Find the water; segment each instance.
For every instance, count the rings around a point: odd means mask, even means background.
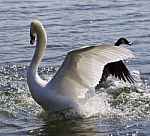
[[[141,1],[137,0],[130,1],[126,0],[99,1],[97,0],[87,1],[75,0],[63,0],[65,1],[53,0],[49,1],[27,0],[18,1],[14,0],[0,0],[0,82],[0,135],[60,135],[64,136],[71,135],[75,135],[79,136],[83,135],[92,136],[90,135],[109,136],[146,136],[150,135],[150,73],[149,69],[150,63],[149,45],[150,39],[150,0],[145,0]],[[69,50],[88,45],[104,43],[114,44],[119,37],[124,37],[133,42],[133,46],[128,48],[134,52],[135,58],[130,60],[126,63],[129,69],[137,80],[136,84],[132,85],[118,81],[110,76],[108,81],[108,85],[105,89],[97,90],[97,94],[83,105],[82,106],[83,110],[81,114],[85,115],[77,118],[75,111],[62,111],[59,113],[48,114],[39,107],[32,98],[26,82],[26,73],[32,57],[35,47],[29,45],[29,26],[32,19],[38,19],[42,21],[46,29],[48,37],[48,44],[47,48],[39,73],[43,79],[47,79],[54,74],[61,64],[66,54]]]

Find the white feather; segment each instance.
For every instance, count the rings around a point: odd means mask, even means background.
[[[78,49],[75,50],[68,53],[63,63],[52,79],[46,83],[38,76],[37,71],[40,62],[44,53],[44,51],[46,44],[46,34],[44,29],[42,25],[39,21],[35,20],[31,23],[31,29],[34,29],[38,39],[37,42],[36,50],[29,68],[27,77],[27,81],[32,95],[35,100],[39,104],[45,109],[49,111],[54,111],[66,108],[74,107],[78,102],[79,98],[84,96],[87,91],[91,88],[97,85],[102,74],[103,69],[104,67],[107,63],[121,60],[133,57],[133,56],[132,52],[124,48],[118,47],[111,45],[102,45],[94,46]],[[43,33],[45,34],[41,36],[42,32]]]
[[[73,94],[73,97],[76,98],[82,94],[86,92],[89,89],[97,85],[99,82],[104,67],[107,63],[125,59],[129,58],[133,56],[132,52],[126,49],[109,45],[101,45],[97,46],[93,46],[81,49],[76,50],[69,52],[65,59],[64,63],[62,65],[53,78],[47,85],[47,87],[53,85],[51,86],[55,86],[55,91],[59,93],[61,93],[67,95]],[[56,83],[58,84],[53,84]]]

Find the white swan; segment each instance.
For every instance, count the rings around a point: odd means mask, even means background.
[[[27,82],[32,96],[37,103],[42,106],[45,110],[50,111],[57,111],[62,109],[74,107],[79,101],[80,95],[86,93],[91,87],[95,87],[99,81],[99,77],[101,76],[104,67],[107,63],[121,60],[133,57],[132,52],[126,49],[120,47],[116,47],[111,45],[101,45],[88,47],[74,50],[69,52],[66,57],[63,63],[57,72],[51,80],[47,82],[41,79],[37,73],[39,65],[42,59],[46,46],[47,42],[47,38],[45,30],[41,22],[37,20],[32,20],[30,28],[30,33],[31,39],[30,43],[33,44],[36,36],[37,38],[36,45],[36,49],[27,73]]]

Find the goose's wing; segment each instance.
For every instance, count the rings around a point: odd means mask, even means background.
[[[117,78],[119,78],[121,81],[121,79],[126,82],[127,81],[130,83],[134,83],[135,82],[134,78],[133,78],[128,70],[122,60],[120,60],[120,61],[108,63],[109,64],[105,65],[103,75],[106,75],[105,74],[106,69],[105,71],[106,68],[109,72],[111,74]],[[101,76],[103,77],[105,76],[103,76]],[[102,78],[101,80],[103,80]]]
[[[99,81],[99,77],[103,76],[102,75],[103,70],[104,66],[108,63],[125,59],[133,57],[133,56],[132,52],[124,48],[114,46],[110,45],[101,45],[97,46],[93,46],[76,50],[69,52],[66,57],[62,65],[55,75],[52,79],[47,85],[47,86],[52,87],[55,91],[59,92],[59,94],[67,96],[68,95],[74,97],[74,98],[79,96],[87,91],[92,87],[95,87]]]

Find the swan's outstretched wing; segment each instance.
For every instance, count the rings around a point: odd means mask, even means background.
[[[75,50],[68,53],[62,65],[58,71],[52,79],[47,85],[49,87],[56,91],[61,95],[67,96],[67,95],[72,98],[76,98],[87,91],[92,87],[95,87],[98,83],[103,71],[104,66],[108,63],[125,59],[133,57],[133,56],[132,52],[124,48],[114,46],[110,45],[101,45],[97,46],[93,46],[85,48]]]
[[[127,81],[130,83],[134,83],[135,81],[135,79],[133,78],[128,70],[122,60],[120,60],[120,61],[108,63],[109,64],[105,65],[102,76],[101,81],[105,81],[110,74],[111,74],[117,78],[126,82]]]

